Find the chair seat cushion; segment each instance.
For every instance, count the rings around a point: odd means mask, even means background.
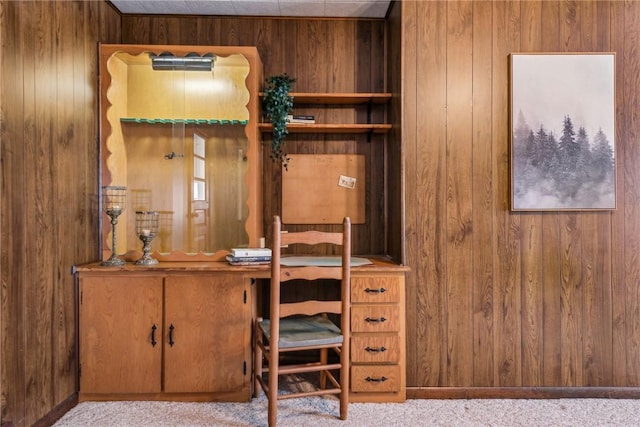
[[[309,317],[296,317],[284,318],[280,320],[280,333],[279,348],[289,348],[302,346],[325,345],[339,344],[343,342],[343,337],[339,328],[327,318],[323,316],[311,316]],[[258,324],[266,337],[271,341],[270,336],[270,319],[265,319]]]

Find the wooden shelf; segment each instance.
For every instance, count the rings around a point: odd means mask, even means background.
[[[344,134],[351,133],[355,134],[362,133],[368,133],[383,134],[388,132],[393,127],[389,124],[289,124],[287,128],[290,134],[299,133],[340,133]],[[271,132],[273,128],[270,123],[260,123],[259,126],[260,131],[264,133]]]
[[[299,105],[352,105],[375,104],[386,104],[391,98],[391,93],[319,93],[291,92],[290,94],[294,99],[294,104]],[[388,124],[375,124],[367,123],[345,124],[324,124],[320,123],[310,124],[304,124],[292,123],[287,126],[289,133],[293,134],[298,133],[314,133],[359,134],[364,133],[385,134],[393,127]],[[259,128],[262,133],[272,132],[272,125],[269,123],[260,123]],[[259,96],[263,96],[262,92]]]
[[[365,104],[369,103],[378,104],[383,104],[387,102],[391,99],[391,93],[317,93],[291,92],[290,95],[293,96],[295,104],[315,104],[336,105],[359,104]],[[264,93],[260,93],[261,98]]]

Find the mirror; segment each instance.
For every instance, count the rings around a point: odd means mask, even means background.
[[[256,48],[222,48],[210,47],[101,45],[101,131],[102,185],[118,185],[127,187],[127,208],[119,218],[116,228],[116,253],[130,261],[135,261],[142,254],[142,244],[135,227],[136,212],[156,211],[159,217],[159,231],[151,243],[152,255],[161,261],[184,260],[222,260],[228,249],[235,247],[257,246],[261,235],[260,156],[257,126],[258,92],[261,70]],[[111,252],[111,220],[104,215],[102,226],[103,258]]]

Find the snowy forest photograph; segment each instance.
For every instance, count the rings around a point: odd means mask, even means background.
[[[615,209],[615,54],[511,54],[511,210],[600,210]]]

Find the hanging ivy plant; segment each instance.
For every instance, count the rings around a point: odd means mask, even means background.
[[[271,156],[272,160],[281,162],[286,170],[289,158],[284,149],[284,140],[288,134],[287,123],[287,116],[293,112],[293,96],[290,95],[292,85],[296,80],[285,73],[284,74],[271,76],[267,78],[263,94],[263,108],[266,119],[272,123],[273,129],[273,136],[271,146]]]

